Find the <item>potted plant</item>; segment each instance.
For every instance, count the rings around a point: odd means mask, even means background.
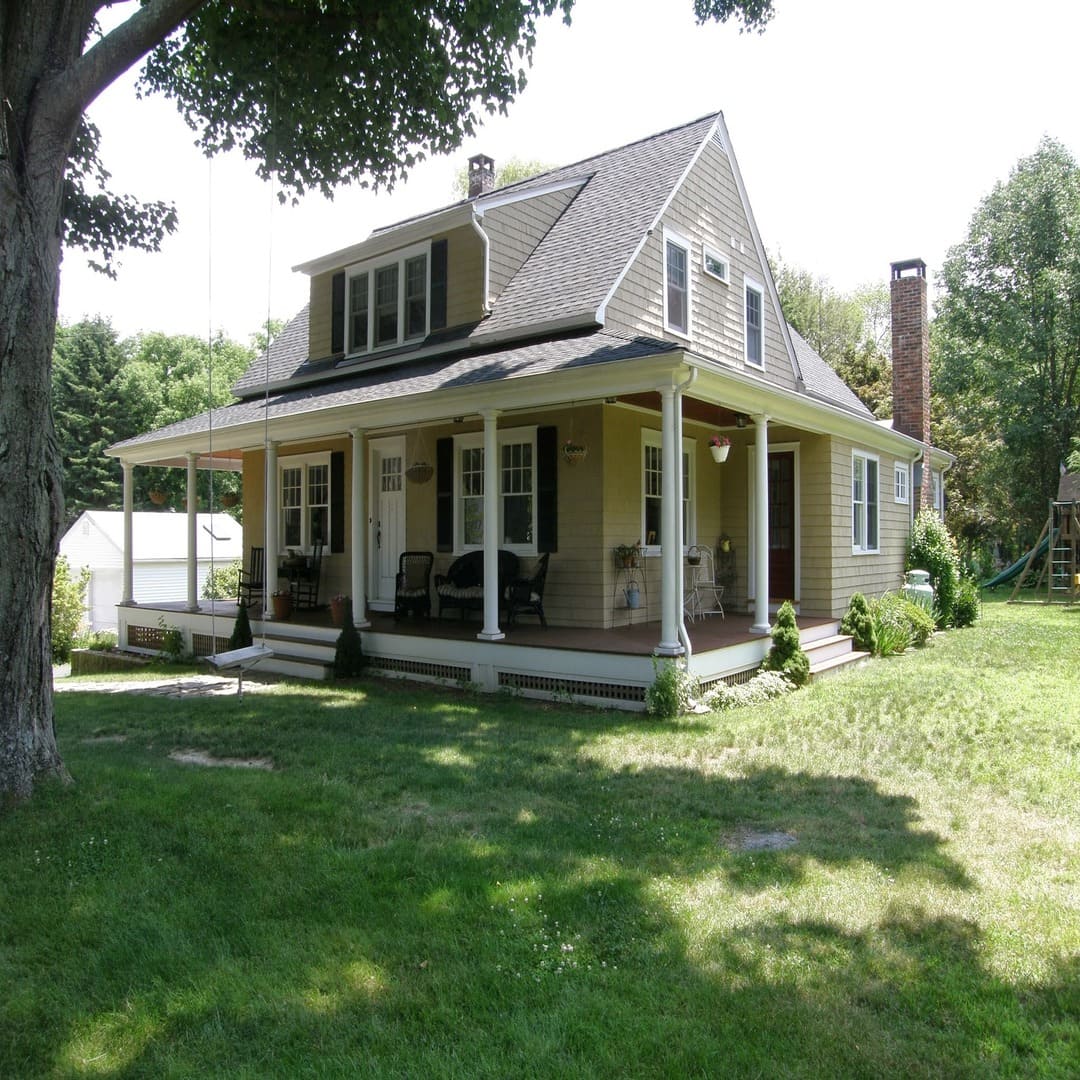
[[[159,506],[165,503],[167,496],[164,490],[153,488],[148,492],[151,503]]]
[[[275,620],[282,621],[288,619],[292,612],[292,596],[290,590],[275,590],[271,596],[274,615]]]
[[[731,551],[731,539],[726,533],[722,533],[719,538],[718,543],[719,551],[726,553]]]
[[[346,608],[349,602],[349,597],[343,594],[338,594],[331,597],[330,602],[332,621],[333,625],[339,628],[344,625]]]
[[[640,543],[636,542],[631,544],[624,544],[616,545],[614,549],[614,554],[617,564],[625,568],[636,567],[641,551]]]
[[[239,496],[237,492],[231,491],[226,491],[221,496],[221,505],[226,508],[233,508],[238,504]]]
[[[709,438],[708,445],[714,461],[720,463],[726,461],[730,450],[730,440],[727,436],[720,434],[715,434]]]
[[[562,450],[563,456],[568,464],[574,464],[583,460],[587,456],[588,450],[586,445],[569,440],[564,443]]]

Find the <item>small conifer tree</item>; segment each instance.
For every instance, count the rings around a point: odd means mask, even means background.
[[[336,678],[353,678],[361,675],[364,664],[361,636],[354,624],[351,598],[346,598],[344,605],[344,623],[336,644],[334,664],[334,674]]]
[[[253,637],[248,612],[246,606],[242,604],[239,607],[238,613],[229,642],[229,649],[234,650],[249,647],[253,644]]]
[[[878,651],[875,625],[868,602],[862,592],[855,592],[851,598],[840,628],[841,633],[852,637],[854,646],[857,650],[875,655]]]
[[[801,646],[794,609],[789,601],[785,601],[779,609],[771,635],[773,644],[762,665],[767,670],[781,672],[797,686],[803,686],[809,679],[809,660]]]

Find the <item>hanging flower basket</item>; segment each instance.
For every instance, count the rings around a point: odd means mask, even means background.
[[[221,505],[226,508],[231,508],[236,506],[239,500],[239,495],[235,492],[226,492],[221,497]]]
[[[157,489],[153,489],[149,491],[149,497],[152,503],[156,505],[162,505],[165,503],[167,496],[164,491]]]
[[[721,435],[713,435],[709,441],[709,449],[715,463],[722,463],[726,461],[730,450],[730,440],[727,436]]]
[[[408,481],[418,484],[424,484],[431,480],[434,472],[433,466],[429,463],[425,461],[419,461],[409,465],[405,471],[405,475]]]
[[[567,463],[572,465],[584,460],[587,456],[589,448],[585,445],[568,442],[563,445],[562,451],[564,459]]]

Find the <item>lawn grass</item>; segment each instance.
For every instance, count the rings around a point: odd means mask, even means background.
[[[0,822],[0,1077],[26,1077],[1076,1076],[1080,1062],[1080,674],[1080,610],[993,604],[975,628],[937,636],[930,647],[837,676],[766,706],[674,722],[375,681],[328,687],[292,684],[242,698],[166,698],[94,692],[57,695],[57,732],[75,787],[47,787]],[[177,747],[274,762],[273,772],[180,765],[167,756]],[[764,835],[794,841],[788,848],[745,849]]]

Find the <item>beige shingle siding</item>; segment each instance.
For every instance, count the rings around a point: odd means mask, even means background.
[[[462,227],[432,238],[436,240],[443,238],[448,240],[447,261],[448,274],[447,289],[447,329],[474,322],[482,317],[483,310],[483,273],[482,244],[475,231],[468,227]]]
[[[691,301],[691,345],[694,350],[727,363],[742,365],[745,352],[744,309],[744,286],[747,275],[764,288],[767,282],[766,271],[759,261],[728,158],[716,142],[710,140],[697,161],[608,304],[606,326],[620,333],[641,333],[682,343],[686,339],[663,328],[664,248],[663,225],[690,241]],[[765,288],[765,370],[771,382],[794,389],[794,379],[777,315]],[[703,272],[703,255],[706,244],[729,261],[730,279],[726,284]]]
[[[570,203],[577,192],[576,188],[548,194],[524,201],[495,208],[484,215],[481,225],[490,240],[490,287],[492,300],[496,299],[532,253],[538,244]]]

